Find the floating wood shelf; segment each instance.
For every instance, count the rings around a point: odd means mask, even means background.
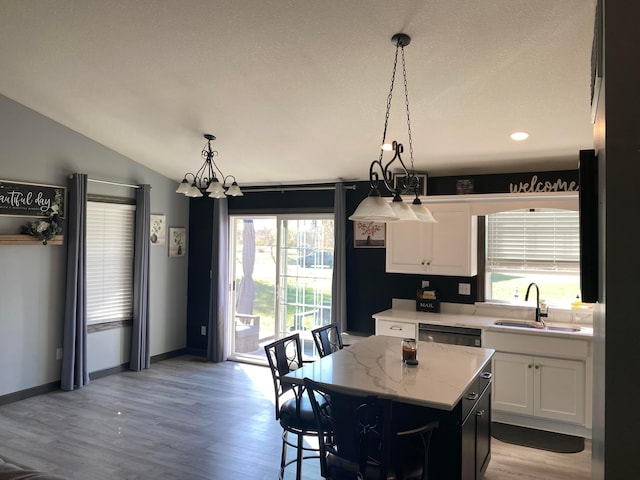
[[[5,234],[0,234],[0,245],[42,245],[42,241],[37,239],[32,236],[24,234],[11,235]],[[48,241],[47,245],[63,245],[63,235],[56,235],[52,240]]]

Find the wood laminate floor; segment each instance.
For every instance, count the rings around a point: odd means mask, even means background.
[[[281,429],[274,417],[273,388],[270,372],[266,367],[230,362],[214,364],[193,356],[183,356],[152,364],[152,369],[141,372],[124,372],[92,381],[86,388],[71,392],[53,392],[0,407],[0,454],[38,469],[60,474],[71,480],[270,479],[277,479],[281,442]],[[590,479],[591,445],[588,440],[585,451],[575,454],[558,454],[506,444],[493,439],[493,455],[485,479],[490,480],[584,480]],[[305,480],[320,479],[317,460],[306,460],[303,470]],[[288,472],[286,479],[294,478],[293,472]]]

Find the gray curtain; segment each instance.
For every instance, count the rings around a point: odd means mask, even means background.
[[[226,321],[228,309],[229,285],[229,251],[228,240],[229,224],[227,199],[214,199],[213,226],[212,264],[210,305],[208,331],[207,360],[215,362],[225,361],[228,355],[226,341]]]
[[[332,322],[338,323],[342,332],[347,332],[346,305],[346,214],[346,200],[344,183],[336,183],[335,189],[334,208],[334,259],[332,285]]]
[[[69,192],[67,200],[68,204],[66,217],[67,227],[66,237],[67,251],[66,285],[65,308],[63,331],[63,354],[61,372],[61,389],[66,390],[71,390],[85,386],[89,383],[89,376],[87,368],[87,330],[86,307],[86,216],[87,194],[87,175],[75,173],[69,180]]]
[[[136,190],[136,206],[134,252],[133,318],[131,337],[130,369],[136,371],[150,367],[149,314],[149,283],[150,229],[150,185],[145,184]]]

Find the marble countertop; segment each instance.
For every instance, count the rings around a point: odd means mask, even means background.
[[[593,335],[593,327],[557,322],[544,322],[550,327],[575,327],[580,329],[574,332],[556,331],[545,329],[529,328],[495,325],[495,321],[503,321],[509,319],[498,317],[494,317],[466,314],[434,313],[392,308],[372,315],[374,319],[393,321],[400,321],[449,326],[460,326],[479,329],[512,333],[518,333],[530,335],[542,335],[569,338],[582,338],[591,339]],[[534,323],[523,320],[515,320],[524,323]]]
[[[493,349],[460,346],[427,342],[418,342],[418,366],[406,366],[401,360],[401,339],[382,335],[368,337],[292,372],[283,378],[283,381],[300,384],[306,376],[318,382],[330,384],[349,392],[374,394],[405,403],[430,407],[450,411],[454,408],[475,379],[483,370],[494,354]]]

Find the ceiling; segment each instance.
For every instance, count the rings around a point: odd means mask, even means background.
[[[389,38],[402,31],[413,38],[405,49],[415,169],[433,176],[577,168],[578,150],[593,147],[590,99],[590,61],[596,0],[321,0],[99,0],[1,0],[0,13],[0,93],[176,181],[202,165],[203,133],[215,134],[218,165],[226,175],[233,174],[241,185],[309,183],[367,179],[370,162],[378,157],[395,48]],[[403,84],[399,75],[394,92],[387,138],[408,144]],[[509,134],[519,129],[531,133],[525,142],[510,141]]]

